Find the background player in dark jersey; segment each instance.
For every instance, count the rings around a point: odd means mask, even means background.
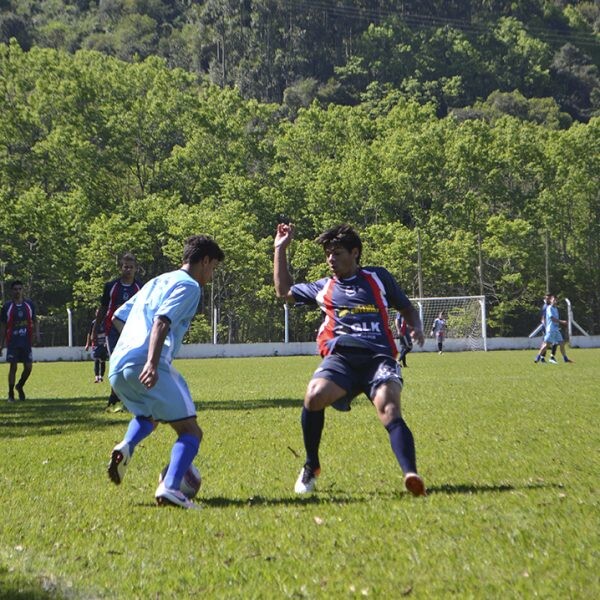
[[[94,382],[99,383],[103,381],[106,367],[106,362],[108,359],[108,350],[106,344],[106,337],[103,323],[100,323],[96,328],[96,321],[94,320],[90,324],[90,329],[87,335],[85,350],[92,349],[92,358],[94,361],[94,373],[95,377]],[[95,342],[92,342],[92,333],[96,330]]]
[[[16,279],[10,286],[12,300],[3,305],[0,314],[0,355],[5,344],[7,348],[6,361],[10,364],[8,378],[8,402],[15,402],[14,391],[16,389],[20,400],[25,400],[24,386],[32,371],[32,346],[34,335],[36,343],[40,343],[40,335],[35,306],[32,301],[24,298],[23,283]],[[23,363],[23,370],[19,381],[15,386],[17,367],[18,363]]]
[[[400,348],[399,349],[400,353],[398,359],[403,367],[407,367],[406,355],[412,350],[413,346],[412,337],[409,332],[406,321],[400,312],[396,312],[394,323],[396,330],[396,339],[398,340]]]
[[[97,343],[98,325],[103,324],[109,353],[113,351],[119,337],[119,331],[112,326],[112,317],[117,308],[123,304],[140,290],[141,285],[135,278],[137,267],[136,257],[131,253],[125,253],[120,260],[120,277],[105,283],[102,296],[95,317],[95,325],[92,330],[91,341],[93,346]],[[108,401],[109,407],[119,402],[119,398],[112,389]]]
[[[349,225],[339,225],[324,232],[316,241],[322,245],[332,276],[311,283],[293,284],[288,268],[286,250],[292,240],[293,226],[282,222],[277,227],[274,258],[274,283],[277,296],[290,303],[319,306],[325,315],[317,336],[318,348],[323,359],[308,385],[301,418],[306,456],[306,460],[295,485],[295,492],[301,494],[313,491],[321,470],[319,449],[324,422],[324,409],[328,406],[347,411],[353,398],[363,391],[369,397],[389,435],[392,449],[402,469],[406,488],[415,496],[425,495],[425,485],[417,470],[413,435],[401,415],[400,404],[402,381],[394,337],[389,325],[389,311],[391,307],[403,313],[415,341],[422,346],[424,337],[419,315],[389,272],[382,267],[360,267],[362,244],[356,232]]]

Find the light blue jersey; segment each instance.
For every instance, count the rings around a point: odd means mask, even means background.
[[[543,341],[554,344],[559,344],[563,342],[562,334],[560,328],[560,323],[558,322],[559,316],[558,308],[552,305],[548,305],[546,312],[546,333]],[[556,322],[552,319],[556,319]]]
[[[180,269],[159,276],[146,283],[140,291],[115,311],[114,316],[125,322],[120,338],[110,358],[110,375],[123,371],[127,367],[146,364],[151,332],[155,319],[160,316],[165,317],[170,321],[170,327],[162,349],[158,368],[168,370],[181,345],[183,339],[197,310],[201,295],[200,285],[185,271]]]

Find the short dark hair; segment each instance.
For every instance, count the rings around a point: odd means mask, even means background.
[[[119,265],[123,265],[122,264],[127,261],[131,261],[137,264],[137,260],[135,255],[131,252],[125,252],[121,257],[119,261]]]
[[[195,235],[188,238],[185,243],[183,254],[183,262],[192,264],[200,262],[203,258],[208,257],[222,262],[225,257],[224,253],[216,242],[208,236],[202,235]]]
[[[354,248],[358,248],[358,253],[357,262],[360,262],[362,251],[362,242],[357,232],[348,224],[340,224],[328,229],[319,236],[316,241],[325,249],[329,246],[334,245],[339,245],[346,249],[349,253]]]
[[[10,289],[15,289],[13,288],[19,285],[22,286],[24,285],[22,281],[17,279],[16,279],[12,281],[10,285]]]

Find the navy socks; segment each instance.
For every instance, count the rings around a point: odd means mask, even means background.
[[[304,442],[306,453],[306,464],[314,470],[320,468],[319,455],[318,455],[322,432],[324,425],[324,410],[316,411],[310,411],[303,407],[301,418]]]
[[[391,446],[401,468],[404,473],[412,472],[417,473],[416,460],[416,453],[413,435],[402,417],[398,417],[386,426],[390,439]]]

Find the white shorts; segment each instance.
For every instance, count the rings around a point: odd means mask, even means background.
[[[159,368],[157,384],[149,390],[137,379],[143,368],[142,364],[128,367],[119,372],[110,374],[109,379],[112,387],[127,409],[136,416],[151,417],[157,421],[170,422],[185,419],[196,415],[196,410],[188,386],[181,374],[172,367],[168,370]]]

